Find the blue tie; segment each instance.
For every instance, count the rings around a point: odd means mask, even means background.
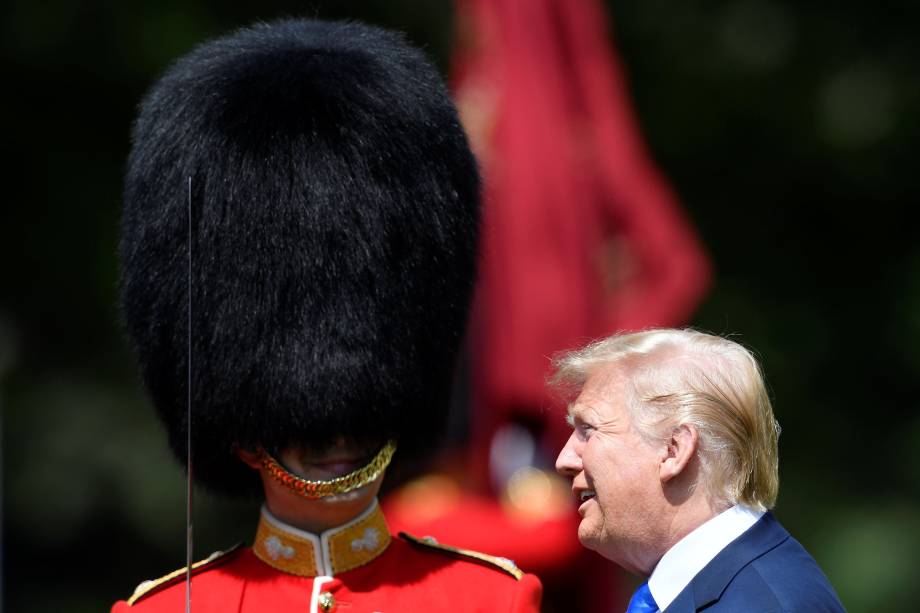
[[[633,595],[629,603],[626,613],[653,613],[658,610],[658,606],[651,593],[647,583],[643,583],[636,591]]]

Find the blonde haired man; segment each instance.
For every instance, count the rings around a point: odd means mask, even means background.
[[[627,613],[676,612],[843,612],[842,604],[812,557],[778,522],[771,513],[778,492],[778,429],[758,362],[748,350],[731,340],[691,330],[659,329],[612,336],[559,357],[552,383],[578,397],[570,404],[568,418],[574,430],[555,462],[559,473],[570,478],[582,518],[577,534],[581,543],[633,573],[648,578],[633,597]]]

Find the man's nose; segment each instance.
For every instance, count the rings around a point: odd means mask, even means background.
[[[561,475],[566,477],[573,478],[582,470],[581,458],[577,448],[578,442],[576,439],[576,433],[573,431],[569,438],[557,457],[555,465],[556,471]]]

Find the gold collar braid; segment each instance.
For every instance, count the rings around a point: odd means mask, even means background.
[[[368,464],[345,475],[327,480],[307,480],[293,474],[286,469],[264,449],[259,450],[262,465],[272,477],[289,489],[307,499],[317,499],[346,493],[364,486],[376,480],[388,466],[396,449],[396,444],[394,440],[389,440]]]

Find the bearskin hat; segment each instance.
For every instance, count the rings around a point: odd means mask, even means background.
[[[366,441],[398,440],[401,455],[429,446],[445,418],[455,362],[472,291],[479,217],[479,182],[476,165],[454,108],[434,67],[398,34],[357,23],[287,20],[246,28],[198,47],[173,65],[143,99],[133,130],[126,175],[120,245],[122,313],[147,389],[167,429],[172,450],[184,462],[188,435],[186,413],[189,376],[191,381],[193,471],[196,482],[219,492],[242,494],[259,490],[257,475],[234,456],[234,448],[277,450],[293,445],[326,448],[337,435]]]

